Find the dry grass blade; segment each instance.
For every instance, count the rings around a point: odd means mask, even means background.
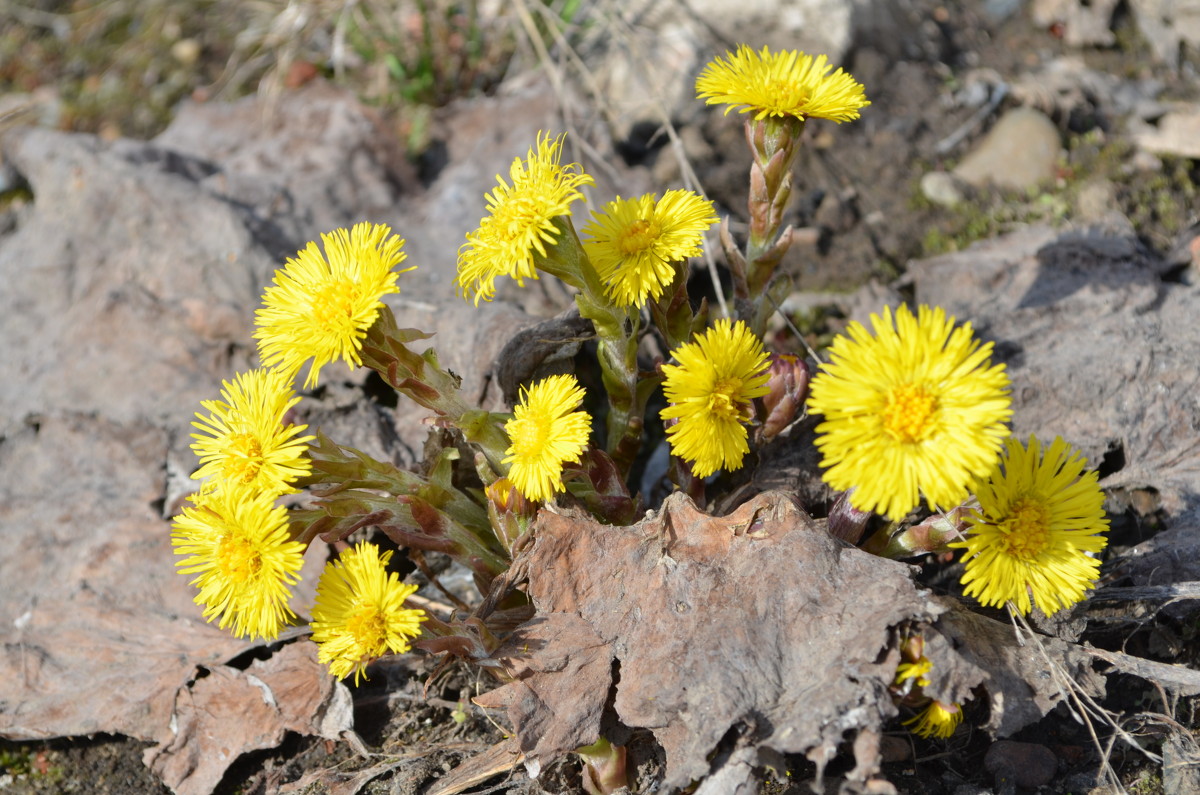
[[[480,784],[498,775],[508,773],[524,761],[524,755],[519,751],[516,738],[510,737],[485,751],[471,758],[456,768],[429,791],[429,795],[455,795]]]
[[[1054,658],[1047,651],[1040,637],[1030,626],[1025,618],[1010,609],[1009,613],[1019,642],[1033,646],[1053,673],[1058,685],[1074,705],[1073,717],[1086,727],[1100,756],[1102,775],[1106,777],[1113,792],[1126,793],[1118,774],[1110,762],[1111,752],[1116,740],[1120,739],[1157,764],[1161,764],[1162,758],[1142,747],[1135,738],[1120,725],[1116,716],[1106,710],[1081,688]],[[1101,742],[1094,720],[1111,729],[1114,734],[1105,742]]]

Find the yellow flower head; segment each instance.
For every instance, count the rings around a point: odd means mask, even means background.
[[[637,199],[616,199],[605,206],[603,213],[593,213],[592,221],[582,232],[591,239],[582,242],[585,252],[606,286],[607,295],[622,307],[645,305],[647,298],[658,299],[676,275],[673,263],[700,255],[704,232],[718,220],[711,202],[691,191],[671,189],[656,201],[653,195],[647,194]]]
[[[290,482],[309,473],[312,464],[305,456],[306,443],[315,437],[298,435],[308,426],[283,424],[285,413],[300,400],[294,395],[288,378],[282,372],[258,369],[237,375],[233,382],[223,381],[222,399],[202,401],[201,405],[210,415],[196,414],[198,421],[192,423],[201,433],[190,435],[197,441],[191,446],[202,466],[193,476],[198,479],[211,478],[216,485],[228,484],[274,496],[296,492]]]
[[[682,344],[672,354],[678,365],[663,365],[665,395],[670,404],[660,415],[664,420],[679,420],[667,428],[668,440],[675,455],[688,461],[696,477],[706,477],[719,469],[739,469],[748,450],[746,423],[753,418],[752,400],[768,393],[768,357],[758,339],[743,322],[720,318],[712,327],[697,336],[694,342]]]
[[[554,245],[559,233],[553,222],[555,218],[570,215],[570,203],[582,198],[579,187],[595,183],[574,164],[563,167],[559,164],[563,135],[555,138],[539,135],[536,150],[530,148],[526,162],[517,157],[510,168],[511,185],[497,174],[498,185],[486,198],[489,212],[477,229],[467,235],[466,242],[459,250],[457,284],[461,296],[473,296],[476,305],[482,300],[491,301],[495,293],[494,280],[500,276],[509,276],[522,285],[525,278],[537,278],[535,256],[546,256],[547,244]]]
[[[274,283],[265,290],[263,305],[256,313],[256,337],[262,363],[293,377],[308,359],[313,360],[304,386],[315,386],[321,367],[340,358],[354,368],[361,364],[361,342],[376,319],[385,295],[399,292],[396,283],[398,273],[413,270],[393,271],[407,256],[400,250],[405,242],[384,225],[362,224],[321,235],[324,256],[313,241],[276,273]]]
[[[974,486],[980,508],[967,517],[971,525],[966,540],[950,545],[965,549],[963,582],[966,594],[976,597],[982,604],[997,607],[1010,601],[1022,615],[1031,611],[1031,599],[1047,616],[1082,600],[1097,578],[1100,562],[1086,553],[1099,553],[1106,545],[1108,522],[1103,509],[1104,497],[1095,471],[1084,471],[1085,460],[1059,437],[1043,452],[1034,436],[1027,447],[1010,437],[1003,456],[989,476]]]
[[[925,738],[949,738],[961,722],[963,717],[961,706],[957,704],[946,704],[933,700],[923,711],[913,718],[903,723],[907,726],[911,726],[914,733]]]
[[[573,375],[555,375],[540,381],[523,393],[522,400],[514,407],[513,418],[506,423],[505,429],[511,441],[504,463],[511,464],[508,477],[521,495],[532,501],[546,501],[563,490],[562,469],[564,462],[579,462],[590,432],[590,416],[584,411],[575,411],[582,403],[584,392]]]
[[[396,572],[387,572],[386,567],[393,553],[389,551],[381,554],[376,544],[364,542],[342,552],[338,559],[327,563],[320,579],[313,611],[313,639],[319,646],[319,661],[328,665],[331,673],[342,680],[354,672],[356,685],[369,662],[389,652],[400,654],[410,650],[409,639],[420,634],[420,624],[425,618],[424,610],[404,608],[404,601],[417,590],[417,585],[402,584]]]
[[[903,305],[894,316],[885,308],[882,318],[873,314],[874,336],[858,323],[850,323],[846,335],[837,337],[829,350],[830,360],[810,382],[809,411],[824,415],[815,444],[823,455],[824,479],[834,490],[851,491],[850,502],[858,510],[882,512],[896,522],[916,506],[922,492],[932,508],[954,506],[965,500],[972,480],[991,471],[1008,430],[1004,424],[1010,416],[1009,380],[1002,364],[990,365],[992,344],[976,341],[969,323],[957,328],[942,310],[921,306],[916,317]]]
[[[192,498],[193,506],[185,506],[173,524],[172,541],[176,554],[190,556],[175,563],[182,573],[199,575],[190,583],[201,588],[194,601],[204,606],[204,618],[210,621],[220,614],[219,627],[223,629],[232,624],[232,632],[239,637],[274,639],[294,615],[287,605],[291,586],[298,581],[305,545],[290,539],[287,512],[282,506],[276,506],[271,495],[222,486]]]
[[[696,87],[699,99],[707,99],[707,104],[727,104],[726,114],[736,106],[740,113],[752,112],[756,121],[768,117],[825,118],[839,123],[860,118],[859,109],[871,103],[865,98],[863,86],[840,68],[831,74],[826,55],[814,57],[798,51],[771,52],[765,46],[759,54],[744,44],[736,52],[710,62],[697,80]]]
[[[929,685],[929,681],[926,675],[932,670],[932,662],[923,656],[912,662],[905,662],[898,665],[894,684],[902,686],[911,679],[917,687],[925,687]]]

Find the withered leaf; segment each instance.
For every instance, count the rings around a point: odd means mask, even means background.
[[[1020,645],[1012,626],[972,612],[947,600],[948,611],[941,615],[927,637],[939,632],[950,644],[927,642],[926,654],[934,665],[927,692],[946,701],[966,702],[968,690],[981,680],[988,695],[990,710],[989,718],[982,728],[997,736],[1006,737],[1039,720],[1068,697],[1068,686],[1088,696],[1101,696],[1105,691],[1105,678],[1093,670],[1094,658],[1080,647],[1058,639],[1039,635]],[[986,671],[986,677],[980,678],[979,671]]]
[[[315,644],[307,643],[288,644],[266,661],[255,661],[245,672],[228,666],[213,666],[207,676],[178,691],[172,723],[176,733],[169,744],[147,750],[143,760],[178,795],[207,795],[215,790],[228,767],[243,753],[277,746],[286,731],[335,739],[353,727],[352,703],[348,689],[330,676],[318,662]]]
[[[665,788],[680,787],[717,771],[708,756],[735,729],[738,747],[778,753],[816,753],[827,759],[848,733],[878,730],[895,709],[887,692],[899,657],[889,649],[892,628],[905,622],[931,622],[942,610],[915,588],[904,565],[869,555],[832,538],[780,492],[761,494],[727,517],[706,516],[683,494],[672,495],[660,510],[632,527],[604,526],[585,516],[542,512],[537,521],[535,540],[524,554],[530,594],[539,614],[503,646],[497,656],[519,678],[484,698],[481,704],[506,706],[527,758],[535,767],[596,738],[600,712],[610,689],[610,658],[620,670],[613,708],[626,727],[650,729],[666,752]]]

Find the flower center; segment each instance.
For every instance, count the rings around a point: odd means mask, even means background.
[[[312,307],[313,318],[320,327],[327,331],[341,329],[354,314],[354,310],[359,298],[359,285],[350,279],[339,279],[328,284],[313,298]]]
[[[639,219],[630,224],[622,233],[618,242],[618,249],[626,256],[645,251],[653,247],[662,232],[659,224],[653,221]]]
[[[1041,501],[1031,498],[1023,498],[1014,504],[1008,517],[1000,523],[1007,554],[1025,563],[1034,562],[1049,543],[1050,513]]]
[[[937,412],[937,400],[921,386],[912,384],[903,384],[890,390],[886,398],[886,404],[882,412],[883,427],[888,434],[898,441],[904,443],[914,443],[922,440],[929,434],[933,426],[931,420]]]
[[[263,457],[261,444],[255,436],[247,433],[238,433],[230,436],[228,440],[229,448],[229,453],[225,458],[222,470],[225,478],[248,485],[255,479],[263,464]]]
[[[254,579],[263,566],[262,558],[256,546],[243,538],[226,535],[219,543],[216,556],[218,567],[226,579],[235,584],[242,584]]]
[[[373,654],[379,653],[385,645],[387,634],[387,625],[383,614],[373,605],[367,605],[362,607],[348,618],[346,623],[347,629],[355,639],[358,645]]]
[[[715,383],[708,402],[709,411],[714,415],[739,421],[743,418],[745,406],[738,398],[743,386],[742,379],[737,378],[721,379]]]
[[[550,422],[535,418],[526,417],[510,424],[508,429],[512,439],[514,451],[518,456],[529,456],[538,454],[548,442],[550,433]]]

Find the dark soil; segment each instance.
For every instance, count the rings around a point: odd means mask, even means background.
[[[1120,138],[1120,124],[1096,107],[1064,107],[1054,116],[1069,151],[1057,182],[1025,196],[984,191],[953,211],[922,199],[917,182],[926,170],[951,166],[986,129],[986,122],[945,158],[934,153],[936,144],[967,121],[975,109],[945,106],[946,91],[972,69],[987,67],[1011,79],[1063,54],[1078,54],[1094,68],[1129,79],[1152,76],[1164,82],[1171,97],[1195,97],[1196,85],[1155,64],[1128,19],[1118,19],[1118,47],[1072,53],[1052,31],[1035,29],[1022,13],[997,23],[984,14],[981,0],[946,5],[930,0],[916,0],[908,6],[917,36],[860,43],[846,67],[865,85],[873,106],[860,124],[812,125],[796,173],[793,224],[820,228],[820,241],[793,254],[788,266],[802,289],[849,291],[872,279],[901,284],[907,261],[968,245],[1024,221],[1070,221],[1078,186],[1085,178],[1102,177],[1116,182],[1119,205],[1145,243],[1161,253],[1169,250],[1193,218],[1197,171],[1192,161],[1167,161],[1161,173],[1124,170],[1133,148]],[[375,665],[369,681],[356,690],[356,726],[373,757],[358,758],[348,745],[292,736],[281,748],[244,757],[225,777],[222,792],[265,793],[318,769],[363,770],[390,760],[396,762],[360,791],[370,793],[419,793],[463,761],[506,736],[465,699],[492,684],[457,666],[430,679],[435,660]],[[117,736],[18,744],[0,743],[0,789],[7,793],[165,793],[141,762],[144,744]],[[982,762],[991,739],[966,729],[947,741],[922,741],[897,725],[891,735],[903,759],[886,764],[883,774],[903,792],[947,793],[994,786]],[[1160,615],[1132,617],[1094,614],[1085,641],[1162,661],[1197,665],[1197,626]],[[1062,763],[1051,792],[1086,792],[1095,787],[1100,752],[1086,730],[1064,713],[1055,712],[1017,737],[1051,747]],[[744,219],[747,159],[740,124],[711,113],[702,132],[724,159],[694,164],[708,191],[726,211]],[[36,48],[45,31],[32,26],[5,39],[30,66],[23,71],[11,61],[0,73],[0,90],[30,90],[42,82],[73,86],[80,72],[97,67]],[[1168,706],[1152,683],[1126,678],[1110,682],[1109,710],[1129,716],[1147,709],[1164,710],[1195,731],[1195,698]],[[109,118],[98,118],[90,107],[63,115],[63,127],[153,134],[166,119],[113,102]],[[577,791],[580,776],[573,762],[553,765],[535,785],[519,773],[493,779],[471,792]],[[208,81],[229,52],[213,43],[194,67],[148,52],[165,85],[193,88]],[[1163,792],[1159,769],[1118,743],[1109,758],[1127,789],[1139,793]],[[764,771],[768,792],[806,792],[813,765],[798,757],[772,777]],[[1113,553],[1154,533],[1153,520],[1132,520],[1132,511],[1114,516]],[[793,317],[816,346],[840,326],[836,314]],[[1154,750],[1163,737],[1157,727],[1131,719],[1128,728]],[[639,779],[651,780],[658,764],[652,749],[640,752]],[[944,565],[930,560],[925,570],[935,580]],[[826,773],[834,780],[847,767],[836,761]]]

